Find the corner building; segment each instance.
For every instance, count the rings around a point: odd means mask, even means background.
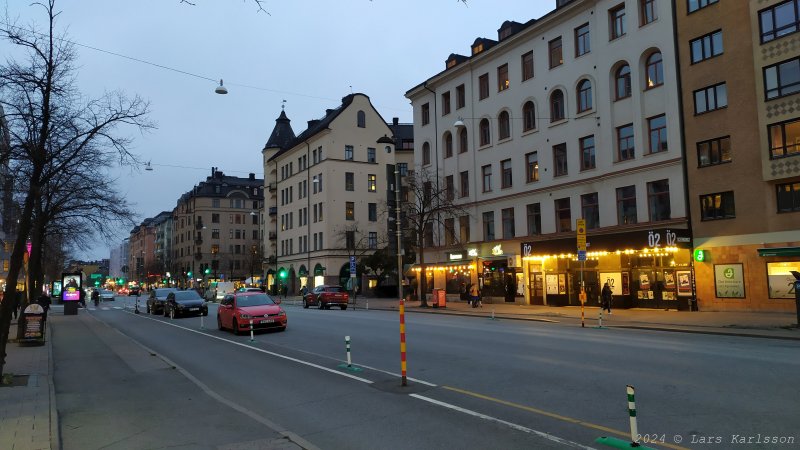
[[[445,219],[434,235],[434,247],[425,251],[437,262],[426,266],[427,278],[455,300],[463,284],[478,283],[490,301],[559,306],[579,304],[580,283],[583,278],[589,305],[596,305],[604,281],[612,286],[615,307],[648,307],[664,309],[688,309],[692,303],[691,242],[687,218],[683,151],[681,143],[679,93],[671,1],[610,1],[575,0],[557,2],[556,9],[541,18],[522,23],[507,20],[497,32],[497,39],[477,38],[472,45],[470,55],[450,54],[444,70],[406,92],[414,108],[415,170],[431,170],[470,214]],[[586,261],[578,261],[576,219],[585,219],[588,248]]]

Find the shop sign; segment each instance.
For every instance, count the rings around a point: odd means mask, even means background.
[[[478,250],[474,248],[468,250],[468,256],[473,257],[477,257],[478,255]]]
[[[459,253],[450,253],[448,254],[450,262],[451,261],[455,261],[464,259],[463,258],[463,253],[461,252],[457,252]]]
[[[611,289],[613,295],[624,295],[623,293],[622,272],[605,272],[607,273],[600,272],[600,279],[601,289],[603,284],[607,283]]]
[[[795,277],[791,272],[800,272],[800,261],[793,261],[791,262],[783,262],[767,263],[768,282],[769,292],[769,298],[782,299],[795,299]]]
[[[651,248],[674,247],[678,246],[685,247],[690,244],[691,238],[686,234],[689,230],[679,229],[662,229],[660,230],[649,230],[646,239],[646,247]]]
[[[529,242],[525,242],[521,243],[521,255],[523,258],[532,256],[533,250],[533,243]]]
[[[716,297],[721,298],[745,298],[745,290],[743,274],[743,264],[738,263],[736,264],[719,264],[714,266]]]
[[[503,250],[501,244],[497,244],[499,245],[494,246],[491,251],[492,255],[496,256],[500,256],[503,255]]]

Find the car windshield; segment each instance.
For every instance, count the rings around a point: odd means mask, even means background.
[[[174,292],[177,290],[173,288],[158,288],[160,289],[155,289],[155,296],[158,297],[166,297],[170,292]]]
[[[239,307],[260,306],[265,305],[273,305],[276,303],[268,295],[264,294],[257,294],[255,295],[239,296],[236,300],[238,308]]]
[[[192,290],[186,291],[175,291],[175,299],[179,301],[192,300],[203,300],[200,296],[196,291]]]

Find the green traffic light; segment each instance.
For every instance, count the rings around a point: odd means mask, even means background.
[[[210,269],[208,268],[206,268],[204,272],[206,275],[210,274]]]
[[[193,274],[190,270],[187,274],[188,277],[192,277]]]
[[[282,278],[286,278],[286,274],[287,275],[285,270],[281,270],[279,273],[279,277]]]

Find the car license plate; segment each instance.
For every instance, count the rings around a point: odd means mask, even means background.
[[[190,308],[190,311],[197,311],[200,309],[198,308]]]
[[[274,320],[272,319],[267,319],[265,320],[261,320],[260,322],[261,324],[274,323]]]

